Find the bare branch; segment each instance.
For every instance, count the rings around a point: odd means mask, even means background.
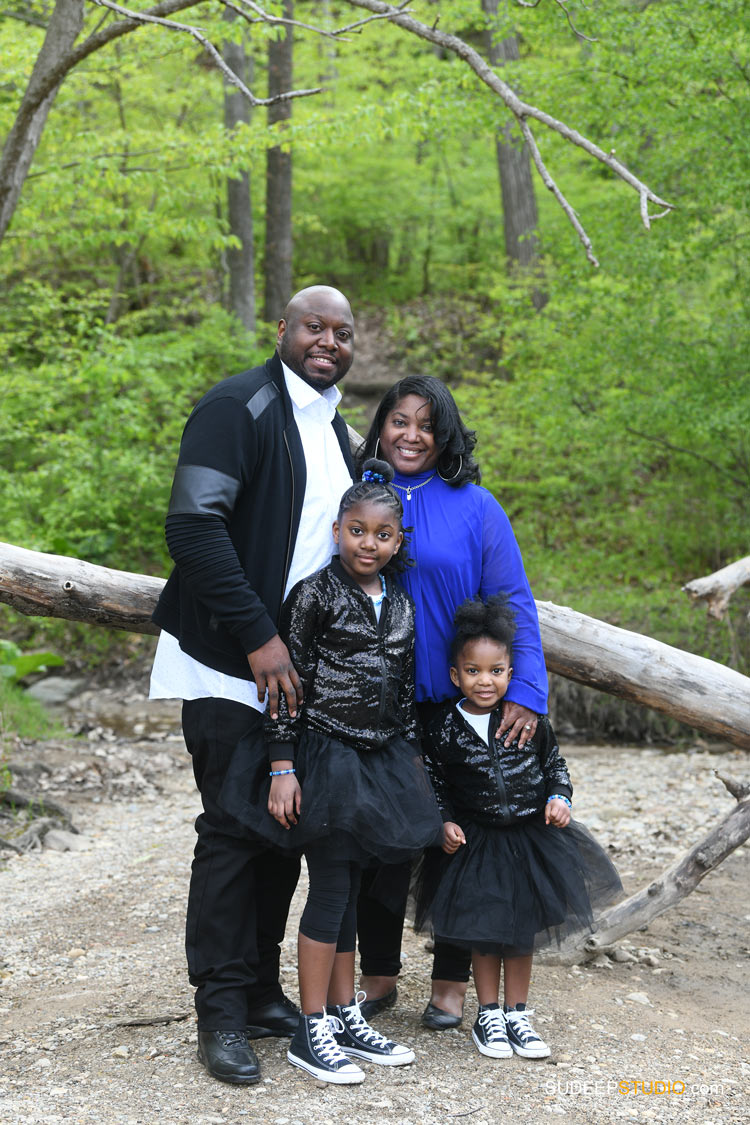
[[[750,795],[750,782],[745,781],[741,781],[735,777],[723,774],[717,770],[714,770],[715,776],[722,782],[729,793],[739,801],[743,800]]]
[[[564,0],[553,0],[564,13],[570,28],[579,39],[589,42],[597,42],[598,40],[590,37],[579,31],[574,24],[571,16]],[[535,9],[541,2],[541,0],[514,0],[518,6],[529,9]]]
[[[271,15],[251,0],[239,0],[235,3],[230,0],[219,0],[219,3],[235,12],[249,24],[266,23],[272,26],[276,25],[297,27],[331,39],[338,39],[347,43],[342,37],[351,31],[359,31],[366,25],[376,21],[391,20],[391,13],[377,13],[337,29],[325,29],[295,20]],[[409,0],[404,0],[397,8],[399,12],[408,11]],[[248,8],[256,14],[256,18],[249,16],[243,9]]]
[[[46,29],[47,25],[47,21],[41,16],[33,12],[15,11],[6,10],[0,10],[0,16],[22,22],[28,25]]]
[[[288,26],[300,28],[328,38],[333,38],[337,33],[311,25],[296,20],[273,16],[266,12],[250,0],[238,0],[238,3],[234,3],[229,0],[218,0],[222,5],[234,12],[246,22],[250,24],[265,23],[271,26]],[[249,15],[243,8],[247,8],[256,13],[255,17]]]
[[[532,158],[546,187],[553,193],[576,231],[586,251],[587,258],[593,266],[598,267],[599,263],[593,252],[592,244],[574,210],[568,202],[546,168],[530,128],[525,120],[521,120],[520,125],[522,132],[531,152]]]
[[[565,14],[569,26],[572,32],[580,39],[587,42],[597,42],[598,40],[588,36],[578,30],[574,23],[564,0],[555,0],[555,2]]]
[[[460,38],[437,30],[436,26],[430,27],[396,8],[379,0],[347,0],[352,5],[378,14],[389,15],[391,22],[409,32],[455,54],[470,66],[479,79],[497,94],[522,125],[526,118],[535,119],[602,163],[638,193],[640,201],[642,197],[669,212],[675,206],[662,199],[616,158],[613,151],[608,153],[576,130],[542,110],[522,100],[508,84],[504,82],[480,54]],[[567,213],[572,222],[571,209]],[[562,203],[562,197],[558,195],[558,201]]]
[[[682,587],[682,591],[694,602],[706,601],[708,615],[720,620],[723,618],[731,598],[740,587],[750,583],[750,556],[740,559],[707,576],[691,580]]]
[[[256,98],[229,66],[225,62],[218,50],[199,29],[191,25],[183,24],[157,16],[132,11],[110,0],[92,0],[98,6],[106,8],[137,23],[155,24],[176,31],[180,31],[187,34],[196,40],[212,58],[228,83],[237,87],[253,106],[267,106],[296,98],[309,96],[322,92],[320,88],[284,92],[274,97],[262,99]]]
[[[660,436],[647,434],[630,426],[625,426],[626,431],[648,442],[662,446],[672,451],[690,456],[705,463],[743,489],[747,487],[747,481],[735,476],[725,468],[704,455],[699,453],[692,449],[679,446]]]

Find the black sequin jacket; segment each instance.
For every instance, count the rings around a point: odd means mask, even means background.
[[[572,798],[572,788],[565,760],[560,754],[554,732],[547,716],[540,716],[534,736],[521,750],[516,739],[508,748],[494,737],[501,717],[500,707],[490,715],[488,747],[451,702],[447,704],[427,726],[423,739],[424,758],[444,821],[472,821],[485,826],[496,827],[519,822],[541,813],[549,796],[557,794]]]
[[[302,724],[364,750],[375,750],[396,735],[413,742],[418,736],[414,694],[414,611],[410,597],[386,577],[386,594],[378,623],[370,597],[344,571],[337,555],[330,564],[294,586],[282,608],[279,629],[304,686],[304,704],[297,719],[291,719],[282,696],[277,720],[265,719],[265,734],[270,760],[294,759],[294,744],[298,741]]]

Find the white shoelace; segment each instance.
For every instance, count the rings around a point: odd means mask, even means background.
[[[505,1019],[512,1024],[515,1033],[519,1035],[524,1041],[531,1039],[537,1040],[541,1042],[540,1038],[529,1024],[529,1017],[534,1014],[534,1009],[527,1009],[523,1011],[515,1010],[505,1013]]]
[[[342,1010],[347,1014],[347,1023],[349,1028],[357,1037],[365,1042],[381,1048],[387,1046],[390,1041],[384,1036],[369,1025],[361,1012],[360,1005],[361,1001],[366,999],[366,993],[361,991],[356,994],[354,1004],[347,1006],[342,1006]]]
[[[489,1042],[496,1040],[507,1040],[505,1021],[505,1016],[501,1008],[484,1011],[479,1017],[479,1025],[486,1029],[487,1037]]]
[[[324,1009],[322,1018],[311,1018],[313,1045],[325,1063],[331,1064],[341,1061],[349,1062],[347,1057],[340,1048],[334,1037],[334,1031],[339,1032],[344,1031],[344,1025],[338,1017],[330,1015]]]

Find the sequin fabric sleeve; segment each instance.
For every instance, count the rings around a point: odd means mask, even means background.
[[[414,644],[412,640],[403,669],[403,674],[399,692],[399,709],[402,721],[404,725],[403,736],[408,742],[417,742],[420,736],[420,725],[417,717],[415,695],[415,663]]]
[[[289,650],[291,658],[301,680],[305,698],[310,694],[318,662],[317,640],[323,613],[318,588],[312,581],[306,579],[295,585],[282,606],[279,624],[279,634]],[[299,739],[301,708],[296,718],[291,718],[285,696],[280,694],[277,720],[272,720],[266,711],[264,730],[265,741],[269,744],[296,744]]]
[[[539,744],[539,754],[543,773],[546,784],[546,795],[558,794],[572,798],[573,790],[566,762],[559,749],[554,731],[547,717],[541,715],[535,737]]]

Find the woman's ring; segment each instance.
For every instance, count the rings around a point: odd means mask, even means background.
[[[524,729],[529,730],[531,729],[532,725],[531,723],[526,723]]]

